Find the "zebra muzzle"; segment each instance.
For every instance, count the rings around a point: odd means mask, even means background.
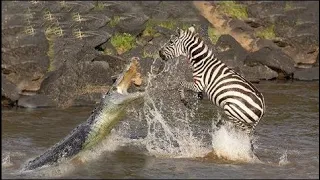
[[[161,59],[167,61],[166,57],[165,56],[160,49],[159,53],[159,57],[160,55]]]

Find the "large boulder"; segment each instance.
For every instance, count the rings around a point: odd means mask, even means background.
[[[48,75],[41,85],[40,93],[46,94],[60,107],[65,107],[74,106],[74,99],[81,99],[79,97],[88,94],[101,93],[106,92],[113,82],[111,77],[118,74],[120,72],[114,72],[118,69],[122,69],[124,64],[123,61],[114,62],[113,66],[110,66],[107,59],[101,58],[96,58],[91,61],[80,61],[70,60],[65,63],[58,69],[48,74]],[[93,104],[101,98],[96,96],[94,97],[99,99],[94,99],[90,97],[89,102],[90,100]],[[111,67],[115,67],[115,63],[122,67],[112,69]],[[79,101],[77,105],[82,105]],[[84,100],[87,102],[89,101],[86,99]]]
[[[269,47],[266,47],[262,48],[257,51],[250,53],[246,58],[244,62],[246,65],[253,66],[261,64],[267,66],[273,70],[279,73],[283,73],[286,77],[287,76],[291,75],[294,71],[295,70],[294,66],[294,62],[291,57],[290,57],[283,52],[279,49],[277,49]]]
[[[248,80],[252,82],[257,82],[261,80],[270,80],[274,79],[278,77],[278,73],[264,65],[252,66],[254,67],[244,65],[239,68],[238,72],[242,75]]]
[[[245,59],[248,53],[231,35],[221,35],[218,40],[215,47],[217,51],[217,55],[218,59],[227,64],[229,67],[234,68],[241,66],[242,66]]]
[[[24,35],[19,35],[15,38],[12,36],[7,36],[3,38],[2,57],[2,69],[6,71],[6,76],[10,81],[19,86],[20,90],[36,91],[38,90],[45,74],[46,74],[49,64],[49,59],[46,53],[47,53],[48,44],[45,38],[42,33],[38,33],[35,37]],[[11,40],[14,38],[16,40]]]
[[[8,105],[12,104],[19,99],[21,90],[14,84],[8,80],[6,78],[2,73],[1,78],[1,86],[2,88],[1,93],[2,99],[5,99],[5,101],[2,101],[2,105]]]
[[[149,19],[149,17],[142,13],[137,13],[133,15],[131,14],[123,14],[119,17],[122,19],[117,25],[115,31],[121,33],[128,33],[134,35],[132,36],[136,36],[141,33],[142,33],[146,26],[146,23]]]
[[[288,39],[288,43],[292,46],[288,46],[283,49],[285,53],[289,55],[294,60],[296,64],[308,64],[310,65],[315,63],[319,49],[318,43],[319,41],[314,35],[310,34],[304,34],[302,35],[296,36]]]
[[[283,13],[283,10],[285,6],[285,2],[279,2],[265,1],[261,1],[259,2],[255,2],[248,5],[247,8],[248,16],[251,17],[262,19],[265,18],[270,18],[270,14],[279,14]]]

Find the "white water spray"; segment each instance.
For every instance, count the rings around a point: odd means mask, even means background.
[[[247,134],[241,131],[235,129],[232,125],[227,123],[219,129],[217,130],[216,126],[214,125],[214,121],[212,121],[212,142],[213,150],[212,152],[216,157],[228,160],[240,162],[260,162],[256,156],[253,153],[251,149],[251,145],[250,138]],[[218,114],[218,121],[222,118],[220,114]]]

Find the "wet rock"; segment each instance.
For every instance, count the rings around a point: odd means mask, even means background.
[[[72,107],[73,106],[79,107],[88,106],[94,106],[101,101],[102,96],[104,92],[99,92],[101,93],[93,93],[83,94],[78,96],[74,99]],[[106,90],[105,92],[107,92],[107,87]]]
[[[96,31],[105,26],[110,22],[111,18],[103,14],[75,14],[77,15],[73,15],[74,20],[73,21],[72,27],[83,31],[87,31],[87,33],[84,33],[90,36],[95,36],[95,35],[104,37],[100,34],[105,32],[103,31],[102,31],[98,33]],[[76,18],[76,20],[80,20],[82,21],[75,21]],[[83,20],[81,20],[82,18]],[[69,15],[70,17],[70,14]]]
[[[3,105],[6,105],[14,103],[15,101],[19,99],[20,95],[19,94],[21,91],[17,86],[8,80],[6,78],[2,73],[1,78],[1,94],[2,98],[6,99],[6,102],[2,102]]]
[[[95,58],[93,61],[78,61],[80,62],[72,61],[68,61],[59,68],[59,69],[52,72],[48,75],[41,85],[40,92],[47,95],[57,103],[59,107],[68,107],[73,105],[73,101],[80,96],[85,94],[98,93],[104,92],[113,82],[111,77],[118,73],[113,69],[109,65],[108,60],[101,57],[100,56],[100,60]],[[119,65],[122,62],[118,62]],[[121,69],[124,67],[122,65]]]
[[[252,81],[266,80],[270,80],[274,79],[278,77],[278,73],[275,71],[274,71],[266,66],[260,65],[256,66],[252,66],[254,67],[246,66],[241,66],[239,69],[239,73],[243,75],[247,80]]]
[[[56,103],[47,96],[43,94],[35,94],[37,95],[29,96],[24,96],[20,97],[18,101],[18,105],[19,107],[32,108],[49,107],[56,107],[57,105]]]
[[[249,26],[253,28],[257,28],[261,26],[262,26],[262,22],[258,20],[260,19],[255,18],[249,18],[243,21],[245,22],[245,23],[249,25]]]
[[[243,63],[248,53],[232,36],[228,35],[221,35],[218,40],[216,44],[217,56],[220,60],[227,64],[228,66],[232,68],[241,66]]]
[[[285,2],[281,2],[261,1],[261,2],[250,4],[247,7],[248,16],[260,19],[262,19],[266,17],[270,17],[270,14],[282,14],[285,6]]]
[[[246,65],[253,66],[261,64],[267,66],[273,70],[278,72],[284,73],[286,77],[287,76],[291,75],[294,71],[294,61],[287,55],[279,49],[277,49],[269,47],[265,47],[257,51],[250,53],[246,58],[244,62]]]
[[[289,39],[288,38],[288,42],[291,46],[284,48],[284,51],[290,56],[291,56],[296,63],[311,64],[315,63],[319,49],[318,43],[319,41],[314,35],[310,34],[304,34],[306,35],[301,35],[293,37]]]
[[[319,65],[319,51],[316,59],[316,61],[313,65],[313,66],[318,67]]]
[[[10,48],[2,53],[2,67],[7,73],[8,71],[7,78],[13,83],[18,85],[21,90],[28,90],[35,91],[39,89],[42,79],[47,71],[49,63],[49,59],[45,54],[46,52],[42,50],[37,45],[29,44],[31,45],[24,46],[17,48]]]
[[[270,47],[275,49],[279,49],[280,48],[278,44],[277,46],[276,42],[275,44],[274,41],[266,39],[260,39],[256,42],[258,49],[260,49],[264,47]]]
[[[152,17],[152,15],[156,12],[155,9],[158,9],[158,5],[162,2],[160,1],[139,1],[139,5],[144,9],[140,12],[142,12],[146,15],[150,17]]]
[[[176,1],[161,1],[161,2],[158,6],[153,9],[151,9],[155,12],[152,14],[152,18],[163,20],[172,19],[193,19],[193,18],[198,16],[198,13],[194,7],[191,1],[182,1],[183,3]]]
[[[294,30],[293,26],[296,24],[296,20],[295,18],[290,16],[281,15],[276,17],[274,29],[275,35],[279,37],[286,37],[284,38],[292,37],[294,34]]]
[[[229,27],[233,28],[232,29],[232,31],[240,33],[246,32],[247,33],[251,33],[253,32],[253,28],[244,22],[244,21],[236,19],[232,19],[229,23],[228,21]]]
[[[300,69],[296,69],[296,71],[294,73],[294,79],[301,80],[309,81],[314,80],[319,80],[319,67],[311,67],[313,68]]]
[[[142,33],[145,28],[146,24],[145,24],[149,19],[149,17],[141,13],[137,14],[124,14],[119,17],[122,19],[116,27],[116,32],[124,33],[128,33],[134,35],[132,36],[136,36],[141,33]]]

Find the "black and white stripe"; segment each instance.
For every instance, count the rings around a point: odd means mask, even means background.
[[[194,27],[191,27],[186,31],[179,29],[176,35],[172,35],[169,41],[163,46],[159,52],[160,57],[164,60],[172,59],[181,55],[187,56],[193,68],[193,82],[181,82],[182,89],[180,90],[181,100],[186,104],[184,96],[184,88],[200,93],[204,91],[212,102],[222,108],[231,121],[238,127],[245,131],[249,134],[253,132],[256,126],[264,114],[265,108],[264,97],[252,84],[239,74],[217,59],[213,52],[200,38],[195,32]]]

